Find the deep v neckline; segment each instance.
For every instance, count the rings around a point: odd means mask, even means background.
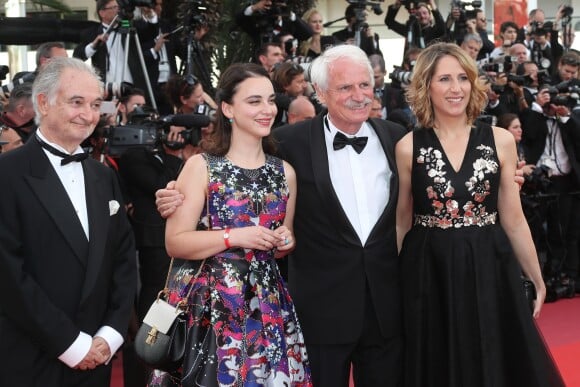
[[[467,158],[467,152],[469,151],[471,143],[473,139],[474,126],[470,126],[468,141],[464,150],[463,154],[463,158],[459,165],[459,169],[456,170],[454,166],[451,162],[445,149],[435,131],[432,127],[431,131],[440,149],[445,160],[449,165],[454,174],[457,175],[463,170],[466,158]]]

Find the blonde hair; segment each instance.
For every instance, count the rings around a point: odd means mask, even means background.
[[[471,125],[480,114],[487,102],[487,98],[485,86],[479,79],[478,69],[473,59],[463,50],[455,44],[451,43],[436,43],[423,50],[418,57],[413,70],[414,75],[407,93],[407,99],[416,117],[419,125],[426,128],[434,126],[434,111],[430,95],[430,85],[440,59],[445,56],[450,56],[456,59],[465,71],[471,84],[471,90],[468,104],[466,108],[467,121]]]
[[[306,56],[308,52],[312,45],[312,37],[311,37],[304,41],[300,44],[299,51],[300,55]],[[302,20],[308,24],[311,17],[316,14],[322,15],[322,14],[318,9],[314,8],[311,8],[304,12],[302,16]]]

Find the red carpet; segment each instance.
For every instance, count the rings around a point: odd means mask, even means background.
[[[545,304],[538,322],[539,326],[568,387],[580,387],[580,371],[578,365],[578,359],[580,359],[580,296],[577,295],[574,299],[561,299],[554,303]]]
[[[539,327],[543,334],[545,339],[564,378],[567,387],[580,387],[580,371],[578,365],[578,359],[580,359],[580,295],[573,299],[563,299],[553,303],[545,304],[540,317],[537,321]],[[120,356],[115,360],[111,387],[123,387],[121,360]]]

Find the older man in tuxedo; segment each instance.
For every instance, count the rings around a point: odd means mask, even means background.
[[[347,387],[352,364],[355,385],[359,387],[400,386],[402,366],[402,311],[396,242],[395,213],[398,184],[394,154],[394,145],[407,130],[399,125],[379,119],[369,119],[373,93],[373,70],[364,51],[354,45],[341,45],[326,50],[311,66],[311,78],[320,100],[329,109],[313,119],[275,129],[274,134],[278,141],[278,155],[293,165],[296,171],[299,190],[297,198],[294,230],[298,243],[289,260],[288,283],[304,333],[315,387]],[[158,208],[163,216],[169,216],[184,198],[171,189],[158,191]]]
[[[102,86],[94,70],[77,59],[56,57],[38,74],[33,87],[33,100],[39,129],[24,146],[0,156],[0,174],[4,183],[0,193],[0,365],[0,386],[109,386],[111,367],[109,361],[121,344],[127,328],[136,285],[135,251],[132,233],[123,209],[121,192],[115,175],[110,169],[87,157],[79,144],[91,134],[97,123],[102,95]]]

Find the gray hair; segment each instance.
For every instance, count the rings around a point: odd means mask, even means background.
[[[466,43],[470,41],[474,41],[477,43],[481,46],[483,45],[483,42],[481,38],[478,34],[473,34],[467,34],[462,41]]]
[[[45,42],[38,47],[36,53],[36,63],[37,67],[39,67],[41,58],[51,58],[52,50],[54,48],[65,49],[65,47],[64,43],[60,42]]]
[[[32,82],[25,82],[15,86],[11,93],[8,101],[4,108],[6,112],[14,112],[17,106],[25,100],[31,101],[32,95]]]
[[[99,87],[102,94],[103,90],[103,85],[98,74],[94,68],[79,59],[66,57],[55,57],[43,67],[36,77],[32,87],[33,103],[35,114],[35,122],[39,125],[41,116],[38,104],[38,95],[46,95],[49,105],[55,105],[58,91],[61,87],[60,80],[63,72],[67,69],[76,70],[87,74],[93,77],[99,82]]]
[[[326,50],[318,57],[314,60],[310,68],[310,81],[324,92],[328,89],[328,75],[334,63],[339,60],[343,59],[347,59],[356,64],[366,66],[369,76],[371,85],[374,86],[374,73],[368,58],[365,52],[357,46],[344,44],[344,45],[335,46]]]

